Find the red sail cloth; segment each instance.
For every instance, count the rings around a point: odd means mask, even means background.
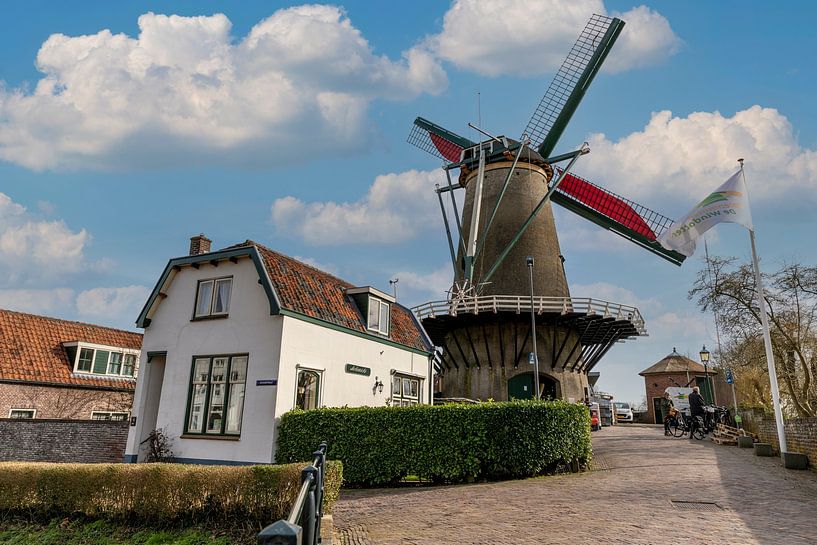
[[[462,147],[447,140],[429,131],[429,135],[434,145],[444,158],[451,162],[459,162],[462,149]]]
[[[640,215],[629,205],[621,199],[590,183],[578,177],[568,173],[558,187],[557,191],[564,193],[588,207],[600,213],[627,228],[646,237],[650,241],[656,241],[656,235]]]

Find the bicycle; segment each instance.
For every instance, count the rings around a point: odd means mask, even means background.
[[[679,411],[676,416],[671,417],[670,432],[675,438],[682,437],[688,433],[693,437],[701,441],[706,434],[706,430],[705,423],[702,417],[698,416],[694,417],[684,415]]]

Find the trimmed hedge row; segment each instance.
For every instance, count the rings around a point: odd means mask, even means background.
[[[92,518],[158,523],[205,523],[227,528],[251,523],[262,526],[288,515],[300,485],[300,472],[309,462],[294,463],[286,465],[216,466],[173,464],[73,464],[0,462],[0,512],[45,517],[80,514]],[[326,510],[330,511],[338,497],[342,479],[342,463],[329,461],[326,468],[325,486]]]
[[[345,483],[357,486],[381,486],[395,483],[410,474],[437,482],[460,482],[477,479],[497,479],[520,478],[538,475],[575,461],[586,464],[591,456],[589,413],[585,406],[561,401],[512,401],[469,405],[455,404],[438,406],[333,408],[289,412],[283,415],[279,429],[277,460],[286,462],[307,457],[319,442],[325,440],[329,445],[327,456],[343,462]]]

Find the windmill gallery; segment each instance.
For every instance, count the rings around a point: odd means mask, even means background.
[[[448,184],[436,189],[446,230],[454,277],[447,300],[429,302],[413,309],[435,345],[440,347],[435,364],[439,380],[436,390],[443,398],[510,399],[548,396],[576,401],[589,397],[588,374],[615,343],[647,334],[644,321],[636,307],[588,298],[570,297],[551,205],[551,201],[673,263],[680,264],[685,256],[662,247],[656,240],[672,224],[672,220],[569,172],[574,163],[590,150],[586,144],[574,152],[554,156],[550,154],[625,24],[619,19],[593,15],[581,33],[541,101],[520,140],[490,134],[472,126],[488,138],[477,143],[418,116],[407,141],[442,160]],[[464,200],[460,209],[454,193],[464,189]],[[459,170],[459,178],[453,182],[451,172]]]

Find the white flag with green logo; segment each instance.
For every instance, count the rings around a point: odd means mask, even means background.
[[[708,230],[719,223],[726,222],[737,223],[753,231],[753,227],[747,192],[741,171],[738,171],[716,190],[695,206],[695,208],[682,219],[672,224],[657,240],[665,248],[676,251],[688,257],[694,254],[696,244],[696,240]]]

